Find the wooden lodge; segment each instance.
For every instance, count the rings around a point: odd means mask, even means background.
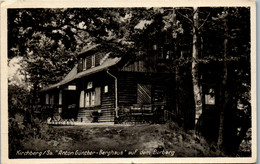
[[[147,57],[131,62],[127,62],[120,57],[115,57],[111,52],[101,51],[103,45],[95,45],[91,47],[83,49],[78,55],[78,62],[63,80],[56,84],[46,87],[40,92],[42,105],[45,107],[44,117],[49,119],[49,121],[58,123],[62,121],[82,123],[102,122],[121,123],[128,123],[147,122],[160,123],[169,120],[174,121],[189,129],[195,128],[195,110],[192,83],[189,68],[180,67],[172,72],[166,71],[165,66],[170,63],[168,59],[171,59],[170,53],[166,52],[167,55],[156,53]],[[219,117],[219,112],[216,107],[218,100],[214,92],[216,88],[214,82],[209,81],[204,84],[203,99],[203,120],[200,120],[200,124],[204,131],[211,131],[214,126],[213,131],[217,133],[217,125]]]
[[[102,52],[98,51],[103,47],[100,45],[96,45],[89,48],[85,48],[82,52],[78,54],[78,63],[68,74],[63,80],[56,84],[44,88],[41,92],[41,97],[42,103],[46,107],[47,115],[53,120],[73,120],[77,122],[89,123],[92,122],[111,122],[115,123],[132,122],[149,122],[160,121],[160,118],[163,116],[165,108],[168,106],[174,107],[174,81],[175,77],[174,74],[162,72],[158,69],[145,66],[145,60],[141,60],[130,63],[123,62],[123,60],[119,57],[115,57],[109,52]]]

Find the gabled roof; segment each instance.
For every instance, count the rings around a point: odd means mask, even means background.
[[[71,71],[67,74],[63,80],[55,84],[54,84],[42,89],[42,91],[44,91],[56,88],[69,82],[73,80],[73,79],[77,74],[77,67],[78,65],[76,64]]]
[[[94,73],[99,72],[108,68],[117,64],[121,59],[122,58],[116,57],[114,58],[110,58],[106,59],[106,61],[102,64],[98,66],[94,67],[90,69],[88,69],[79,73],[75,76],[75,79],[81,78],[82,77],[87,76]]]
[[[42,91],[45,91],[53,89],[66,84],[76,79],[82,78],[82,77],[90,75],[107,69],[112,66],[116,65],[121,59],[122,58],[116,57],[114,58],[108,58],[100,65],[86,70],[78,73],[77,70],[77,63],[74,67],[65,77],[63,80],[58,83],[55,84],[42,89]]]

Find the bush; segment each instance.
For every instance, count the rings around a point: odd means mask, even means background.
[[[19,114],[15,114],[15,117],[10,117],[8,126],[9,130],[9,156],[10,158],[14,158],[16,156],[16,152],[19,150],[23,150],[23,144],[33,139],[48,140],[50,138],[48,134],[53,129],[49,128],[48,123],[42,122],[37,118],[29,117],[27,116],[29,115],[27,111],[25,115]]]
[[[14,156],[17,151],[18,150],[22,149],[22,140],[23,140],[25,135],[24,134],[24,129],[25,129],[24,125],[20,124],[15,118],[9,118],[9,122],[8,126],[9,130],[8,136],[9,135],[8,139],[9,139],[8,145],[9,143],[9,157],[10,157]]]
[[[17,113],[25,114],[25,111],[27,111],[27,107],[29,103],[29,91],[28,91],[24,88],[17,85],[11,84],[13,85],[8,85],[8,110],[9,118],[12,117],[14,118]]]

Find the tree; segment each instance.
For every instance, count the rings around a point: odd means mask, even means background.
[[[227,18],[228,14],[228,10],[226,9],[224,9],[224,13],[225,15],[223,16],[224,26],[224,32],[225,30],[224,36],[225,36],[223,44],[223,70],[222,81],[222,85],[220,93],[220,105],[221,103],[220,112],[220,116],[219,131],[218,142],[218,146],[221,146],[223,143],[223,137],[224,119],[224,111],[228,102],[227,82],[227,59],[228,35]]]
[[[240,96],[243,95],[250,95],[250,20],[249,22],[250,12],[249,8],[215,8],[212,11],[209,23],[205,24],[202,36],[204,41],[202,61],[203,65],[207,64],[207,63],[216,65],[213,69],[215,75],[211,75],[212,80],[218,85],[219,91],[219,98],[220,98],[218,107],[220,111],[220,122],[218,131],[218,145],[225,148],[230,149],[234,152],[239,147],[233,145],[239,145],[240,141],[237,140],[237,133],[241,136],[250,126],[250,116],[251,111],[250,104],[250,96]],[[238,103],[242,97],[247,97],[243,104],[247,107],[244,109],[238,109]],[[237,129],[241,128],[242,123],[244,130],[239,132]],[[239,117],[245,118],[243,124],[239,118]],[[241,81],[238,79],[244,79]],[[206,69],[207,67],[202,68]]]
[[[194,8],[193,23],[194,21],[193,30],[193,38],[192,55],[192,74],[193,88],[195,104],[195,127],[199,118],[202,113],[202,109],[201,88],[199,85],[198,65],[198,57],[199,53],[198,40],[198,36],[197,36],[199,25],[199,21],[198,14],[199,10],[198,8]]]
[[[227,130],[233,129],[232,133],[236,133],[236,126],[228,127],[225,125],[230,125],[228,118],[238,113],[236,107],[239,102],[245,106],[241,113],[249,123],[250,117],[250,25],[249,20],[250,16],[248,8],[218,8],[200,7],[196,8],[89,8],[39,9],[8,9],[8,57],[11,58],[18,55],[23,57],[23,68],[29,82],[33,84],[35,92],[43,86],[57,82],[73,67],[76,55],[84,46],[101,43],[106,51],[112,51],[114,56],[119,56],[126,62],[131,62],[154,55],[153,46],[165,46],[172,54],[170,60],[171,64],[159,66],[172,73],[178,74],[179,81],[179,87],[184,80],[192,89],[188,88],[188,94],[193,96],[187,98],[195,116],[196,125],[202,111],[202,83],[212,83],[222,90],[215,94],[220,97],[220,102],[218,107],[221,112],[219,130],[219,143],[222,143],[221,138],[226,139]],[[157,64],[152,62],[147,65],[153,67]],[[230,106],[232,106],[232,112],[229,110]],[[176,89],[180,94],[180,90]]]

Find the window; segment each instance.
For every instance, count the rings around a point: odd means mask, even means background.
[[[104,93],[107,93],[108,91],[108,85],[104,86]]]
[[[76,90],[76,85],[68,85],[68,90]]]
[[[101,104],[101,89],[100,87],[96,87],[95,90],[87,91],[86,90],[85,97],[81,99],[84,99],[85,103],[85,107],[87,107],[96,106]]]
[[[96,54],[92,55],[92,65],[90,66],[95,67],[95,55]]]
[[[91,89],[93,86],[93,82],[88,82],[87,87],[87,89]]]
[[[205,97],[205,104],[208,105],[215,105],[215,96],[214,95],[206,94]]]
[[[213,88],[209,88],[211,89],[208,89],[207,93],[205,95],[205,104],[208,105],[215,105],[215,93]]]
[[[171,49],[172,47],[168,44],[157,44],[159,45],[154,44],[152,48],[153,51],[155,51],[153,52],[157,54],[157,58],[161,60],[161,59],[165,60],[163,59],[170,59],[172,55],[173,51]]]

